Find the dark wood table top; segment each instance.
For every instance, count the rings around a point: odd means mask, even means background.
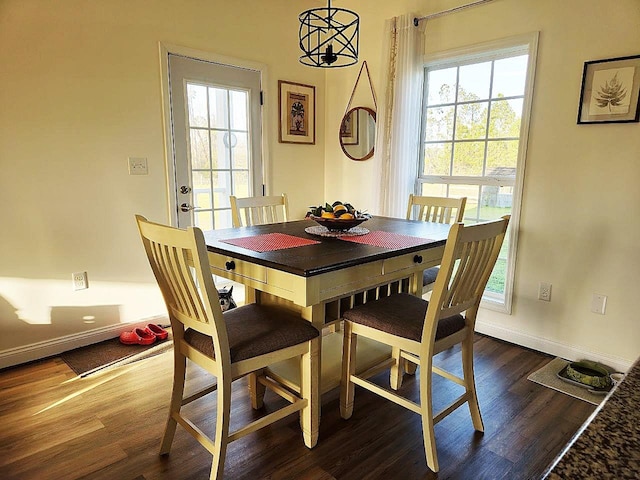
[[[304,231],[306,227],[317,225],[313,220],[305,220],[230,229],[223,229],[204,232],[208,250],[210,252],[231,257],[305,277],[313,276],[362,264],[373,261],[442,246],[444,246],[451,225],[384,217],[374,217],[360,225],[371,231],[384,231],[404,235],[424,238],[424,243],[406,247],[392,249],[351,242],[333,238],[309,234]],[[222,242],[220,240],[255,236],[270,233],[281,233],[303,238],[312,239],[321,242],[317,244],[265,252],[259,252]]]

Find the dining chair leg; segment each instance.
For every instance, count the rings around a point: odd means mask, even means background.
[[[404,370],[406,374],[411,375],[415,375],[418,365],[410,361],[405,359],[404,362]]]
[[[420,401],[422,422],[426,461],[429,468],[434,472],[438,472],[439,468],[437,456],[434,427],[432,400],[432,359],[430,355],[428,358],[423,359],[424,365],[421,361],[421,366],[419,378],[420,384]]]
[[[231,381],[226,377],[218,377],[217,394],[217,403],[216,428],[214,440],[211,452],[213,454],[210,480],[223,479],[226,451],[228,443],[230,415],[231,407]]]
[[[169,409],[169,413],[165,429],[160,448],[160,455],[165,455],[169,453],[176,429],[177,425],[176,417],[179,415],[182,403],[184,392],[186,373],[186,358],[178,352],[174,352],[174,370],[172,390]]]
[[[342,361],[342,374],[340,396],[340,411],[342,419],[348,419],[352,416],[354,403],[355,385],[351,380],[351,375],[355,374],[356,362],[356,355],[357,337],[353,332],[352,322],[344,321],[344,328],[343,354]]]
[[[401,387],[402,383],[404,370],[403,369],[404,360],[400,357],[401,350],[397,347],[392,347],[392,353],[391,355],[394,362],[390,369],[390,386],[393,390],[397,390]]]
[[[252,408],[255,410],[262,408],[264,404],[264,397],[266,390],[266,386],[259,382],[258,379],[263,373],[265,370],[261,369],[247,375],[248,389]]]
[[[461,346],[463,373],[468,399],[468,404],[473,424],[476,431],[484,432],[484,428],[478,401],[474,373],[473,335],[471,332],[463,341]]]
[[[320,380],[319,356],[320,342],[319,338],[315,338],[310,342],[309,351],[301,356],[300,360],[301,382],[301,393],[303,398],[307,399],[307,405],[301,410],[300,415],[301,427],[305,444],[308,448],[312,448],[317,444],[319,433],[320,411],[319,378]]]

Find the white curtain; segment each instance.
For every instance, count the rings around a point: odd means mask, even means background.
[[[382,170],[378,210],[381,215],[393,217],[405,217],[409,194],[414,192],[420,139],[421,104],[423,73],[422,65],[424,30],[423,22],[417,28],[413,22],[415,15],[408,14],[385,21],[385,44],[383,48],[382,81],[383,96],[378,109],[375,151],[378,163]]]

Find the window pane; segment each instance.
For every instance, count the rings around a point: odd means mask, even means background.
[[[187,105],[189,116],[189,126],[196,127],[207,127],[207,96],[206,87],[192,84],[187,84]]]
[[[230,91],[231,111],[231,128],[235,130],[240,130],[247,131],[247,114],[248,116],[247,105],[248,98],[247,92],[235,91]]]
[[[461,198],[462,197],[467,197],[467,199],[465,207],[464,222],[468,224],[471,223],[476,223],[477,219],[477,208],[479,192],[480,190],[478,186],[474,185],[467,185],[451,184],[449,187],[449,197]]]
[[[506,97],[511,96],[524,95],[528,59],[528,55],[521,55],[523,56],[513,57],[495,61],[492,97],[497,98],[502,96]]]
[[[228,118],[229,114],[228,109],[228,101],[227,90],[224,89],[209,87],[210,115],[211,128],[216,128],[223,129],[228,128]]]
[[[421,196],[432,196],[447,197],[447,184],[438,184],[422,183]]]
[[[247,141],[248,141],[248,137],[247,133],[241,133],[232,133],[236,138],[236,144],[234,148],[232,148],[232,157],[233,155],[232,164],[234,169],[248,169],[249,161],[248,162],[249,151]]]
[[[458,102],[483,99],[488,99],[489,95],[491,78],[491,62],[460,66],[460,76],[458,90]]]
[[[494,220],[511,213],[513,198],[513,191],[512,187],[502,187],[486,185],[482,187],[482,193],[479,216],[479,221],[485,221]]]
[[[484,153],[484,142],[464,142],[460,143],[456,143],[454,147],[453,174],[455,176],[482,176]]]
[[[456,127],[456,139],[478,139],[486,137],[486,127],[488,108],[488,102],[479,102],[475,103],[459,105],[457,110]]]
[[[513,99],[511,100],[497,100],[492,102],[489,129],[489,137],[492,138],[518,137],[520,133],[520,129],[523,105],[523,99]]]
[[[438,143],[436,144],[425,144],[424,167],[423,175],[450,175],[451,155],[452,143]]]
[[[240,171],[234,170],[232,175],[233,179],[234,195],[241,197],[249,197],[249,178],[248,171]]]
[[[227,209],[223,210],[214,210],[215,225],[217,229],[228,228],[232,228],[232,224],[231,209]]]
[[[206,130],[196,129],[190,129],[190,144],[191,162],[192,168],[199,169],[206,169],[210,168],[209,155],[209,138]]]
[[[230,150],[227,146],[229,141],[224,139],[230,138],[227,132],[211,131],[212,157],[212,169],[230,169]]]
[[[428,84],[427,105],[433,105],[451,103],[455,102],[456,81],[457,67],[431,71],[428,74]]]
[[[201,171],[193,170],[192,173],[193,197],[194,205],[198,208],[211,208],[210,190],[211,186],[211,173],[208,171]],[[198,202],[204,202],[201,204]]]
[[[433,107],[427,108],[427,114],[425,130],[425,141],[444,140],[448,140],[452,139],[453,135],[454,114],[455,110],[455,106],[448,106],[446,107]]]
[[[515,177],[519,142],[518,140],[508,140],[504,141],[489,141],[487,148],[487,165],[486,176],[504,176]]]
[[[213,196],[213,208],[219,208],[230,207],[229,195],[231,195],[231,191],[230,172],[226,171],[214,171],[212,174],[213,190],[212,188]]]
[[[194,215],[195,225],[204,230],[212,230],[213,228],[212,215],[212,211],[206,211],[204,212],[195,212]]]

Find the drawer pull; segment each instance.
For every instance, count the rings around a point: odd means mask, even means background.
[[[226,269],[229,270],[234,270],[236,267],[235,263],[232,259],[231,261],[227,261],[225,264]]]
[[[423,260],[423,257],[420,255],[415,255],[413,259],[414,263],[421,264]]]

